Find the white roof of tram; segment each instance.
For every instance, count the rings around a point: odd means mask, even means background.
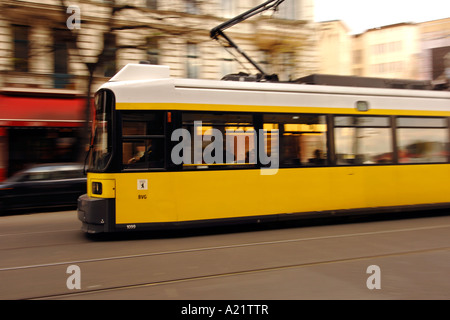
[[[349,96],[363,99],[368,96],[388,98],[397,97],[402,98],[437,99],[437,105],[429,105],[430,110],[450,111],[450,92],[444,91],[378,88],[335,86],[287,83],[233,81],[189,79],[170,78],[170,68],[166,66],[143,64],[128,64],[106,83],[101,87],[110,89],[115,93],[117,102],[155,102],[229,104],[256,105],[305,105],[305,102],[295,102],[292,93],[305,93],[315,97],[328,95],[328,98],[322,97],[322,103],[335,104],[333,98]],[[412,109],[426,108],[424,101],[421,102],[422,107],[411,105]],[[268,95],[263,93],[274,93],[274,95]],[[214,92],[214,97],[210,95]]]

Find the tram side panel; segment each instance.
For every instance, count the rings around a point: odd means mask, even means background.
[[[193,172],[143,173],[117,175],[116,224],[165,223],[227,219],[234,219],[282,214],[316,213],[354,209],[360,209],[362,214],[366,208],[394,208],[398,206],[409,206],[425,204],[448,203],[450,191],[447,182],[450,165],[422,165],[418,166],[376,166],[280,169],[277,174],[270,176],[261,175],[259,170],[221,170]]]
[[[116,179],[117,189],[115,218],[116,224],[122,224],[155,223],[175,222],[178,220],[177,215],[177,204],[176,193],[173,186],[176,185],[175,172],[140,172],[136,173],[117,174]]]
[[[394,166],[395,180],[397,183],[397,190],[398,196],[397,205],[416,205],[435,204],[450,205],[450,184],[448,183],[450,176],[450,164],[422,164],[420,165],[404,165]]]

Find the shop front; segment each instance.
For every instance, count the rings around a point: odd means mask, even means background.
[[[28,92],[30,91],[11,90],[0,92],[0,181],[4,180],[16,172],[32,165],[41,163],[72,162],[79,160],[79,154],[80,148],[79,143],[80,131],[83,127],[84,119],[85,98],[75,93]]]

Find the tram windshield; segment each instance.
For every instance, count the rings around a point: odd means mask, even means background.
[[[103,90],[96,93],[95,100],[95,116],[92,124],[93,138],[91,145],[91,153],[89,159],[89,171],[105,171],[110,161],[112,154],[111,127],[112,129],[112,112],[113,96],[111,92]]]

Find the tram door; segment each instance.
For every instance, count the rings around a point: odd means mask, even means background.
[[[166,111],[145,110],[143,111],[121,111],[122,127],[122,172],[127,173],[120,176],[116,183],[116,223],[151,223],[169,221],[177,221],[173,202],[173,192],[171,186],[173,179],[169,176],[173,173],[164,171],[167,156],[165,150],[165,127]]]

